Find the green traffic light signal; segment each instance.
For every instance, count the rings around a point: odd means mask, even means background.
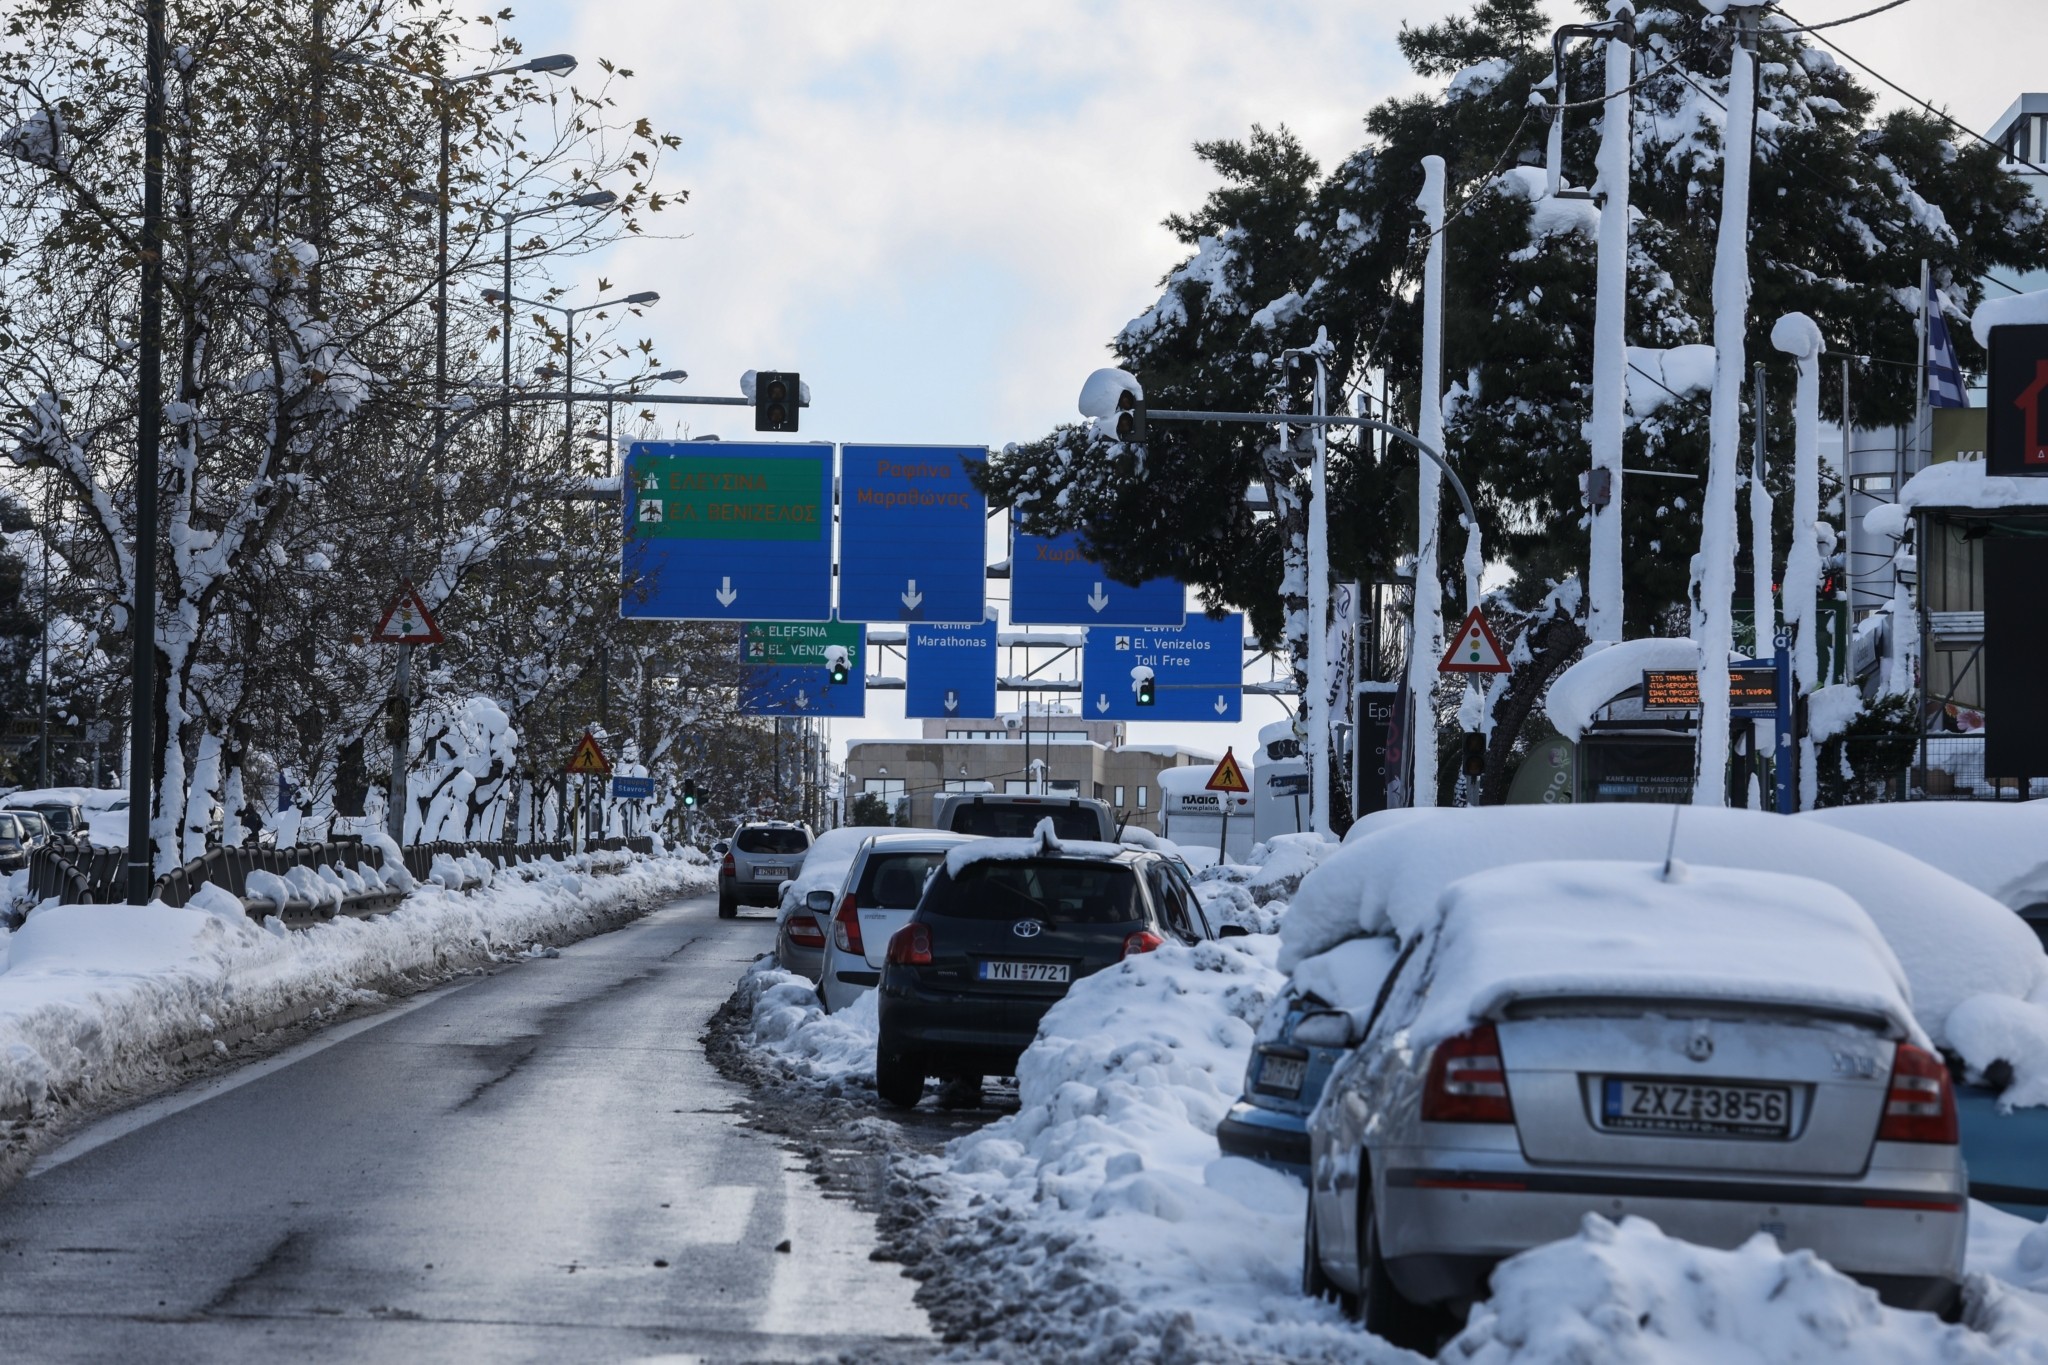
[[[1136,705],[1149,707],[1155,704],[1155,693],[1154,680],[1148,677],[1140,680],[1137,686]]]
[[[699,799],[696,782],[692,779],[686,779],[683,785],[683,804],[686,809],[694,809],[698,804]]]

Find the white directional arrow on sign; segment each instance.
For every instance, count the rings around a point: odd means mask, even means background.
[[[1099,613],[1108,605],[1109,599],[1103,592],[1101,583],[1098,581],[1093,584],[1093,592],[1086,600],[1093,610]]]
[[[907,591],[900,595],[906,609],[914,612],[924,599],[924,595],[918,591],[915,579],[909,579]]]
[[[800,689],[794,699],[794,705],[800,710],[807,709],[809,702],[806,690]]]
[[[944,707],[949,713],[958,710],[958,696],[956,690],[949,689],[945,694],[944,701]]]
[[[1099,694],[1097,705],[1098,713],[1105,713],[1109,708],[1109,704],[1107,700],[1106,694]]]
[[[1228,706],[1225,698],[1221,694],[1217,698],[1214,709],[1218,715],[1226,714],[1228,710]]]
[[[721,588],[714,595],[722,607],[730,607],[739,594],[732,587],[730,576],[723,576]]]

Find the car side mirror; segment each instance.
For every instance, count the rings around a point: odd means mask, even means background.
[[[1319,1010],[1307,1014],[1292,1030],[1291,1041],[1307,1046],[1330,1048],[1350,1048],[1358,1042],[1358,1021],[1348,1012],[1336,1010]]]
[[[711,847],[711,852],[716,856],[723,856],[729,849],[729,842],[721,839],[713,843]]]
[[[1247,927],[1241,924],[1227,923],[1218,928],[1218,938],[1231,938],[1248,936],[1250,931]]]
[[[806,910],[816,913],[830,913],[833,908],[834,895],[832,891],[824,889],[814,889],[807,894],[805,901]]]

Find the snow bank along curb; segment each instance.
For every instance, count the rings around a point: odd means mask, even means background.
[[[273,917],[260,926],[244,917],[235,897],[201,898],[190,906],[43,906],[14,934],[0,937],[0,1118],[19,1120],[62,1109],[85,1109],[153,1086],[194,1050],[224,1052],[231,1037],[375,999],[379,985],[444,977],[467,966],[506,960],[537,941],[576,938],[614,926],[655,898],[710,888],[710,868],[680,856],[636,858],[615,873],[597,876],[585,858],[529,864],[496,875],[471,895],[436,886],[420,886],[389,915],[367,920],[339,919],[291,932]]]

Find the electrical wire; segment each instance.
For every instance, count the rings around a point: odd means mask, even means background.
[[[1776,32],[1815,32],[1860,21],[1899,7],[1909,2],[1909,0],[1887,0],[1889,2],[1863,12],[1838,19],[1811,25],[1790,25],[1778,28]]]

